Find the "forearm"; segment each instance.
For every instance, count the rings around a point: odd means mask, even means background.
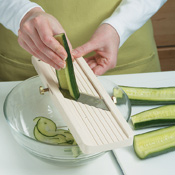
[[[107,23],[114,27],[118,33],[120,37],[120,46],[118,47],[121,47],[125,41],[129,38],[129,36],[145,24],[147,20],[151,18],[161,7],[167,0],[155,0],[157,1],[151,0],[122,0],[122,1],[120,4],[109,18],[103,21],[103,23]]]
[[[20,26],[20,23],[25,14],[33,8],[36,7],[41,7],[35,3],[31,2],[28,0],[0,0],[0,23],[1,23],[7,28],[14,32],[17,36],[18,35],[18,31]]]

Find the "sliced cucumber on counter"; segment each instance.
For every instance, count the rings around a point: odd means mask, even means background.
[[[65,34],[63,33],[55,36],[56,40],[60,42],[60,44],[64,47],[66,51],[68,56],[66,60],[66,67],[64,69],[56,70],[56,73],[58,80],[60,88],[64,90],[68,90],[72,98],[76,100],[79,98],[80,94],[77,84],[75,76],[74,71],[72,60],[72,59],[69,48],[66,38]]]
[[[175,124],[175,105],[167,105],[163,106],[155,108],[145,111],[142,112],[135,115],[131,116],[131,120],[134,127],[134,129],[139,129],[151,127],[160,126],[171,125]]]
[[[123,90],[127,95],[130,100],[132,105],[148,105],[171,104],[175,104],[175,87],[168,87],[154,88],[138,87],[120,86],[118,87],[121,87]]]
[[[175,150],[175,126],[165,128],[156,130],[142,134],[141,134],[134,136],[134,149],[136,153],[137,156],[141,159],[145,159],[151,157],[153,157],[159,155]]]

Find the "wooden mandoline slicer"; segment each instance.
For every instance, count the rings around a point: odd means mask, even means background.
[[[35,57],[32,57],[32,62],[45,87],[45,88],[49,88],[49,92],[52,99],[55,105],[58,109],[64,120],[71,132],[83,153],[87,154],[105,151],[125,146],[130,146],[133,142],[133,133],[131,129],[120,112],[117,107],[114,103],[111,98],[102,86],[96,76],[82,57],[78,58],[73,63],[74,69],[79,91],[90,95],[98,97],[103,98],[105,102],[109,109],[108,111],[91,106],[65,98],[60,91],[58,87],[58,81],[56,76],[55,69],[49,65],[39,60]]]

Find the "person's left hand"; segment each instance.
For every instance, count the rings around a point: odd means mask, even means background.
[[[105,73],[106,71],[115,67],[117,63],[117,56],[119,45],[119,36],[117,32],[113,27],[108,24],[102,24],[95,32],[89,41],[83,45],[77,48],[72,51],[72,54],[74,58],[75,59],[79,57],[83,56],[93,51],[95,51],[96,54],[93,56],[86,58],[85,59],[88,64],[93,71],[95,75],[101,75]]]

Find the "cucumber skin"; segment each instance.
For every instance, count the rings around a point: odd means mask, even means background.
[[[140,106],[145,105],[143,106],[147,105],[145,106],[154,105],[162,105],[175,104],[175,101],[157,101],[143,100],[136,100],[130,99],[131,105],[135,105]]]
[[[143,129],[153,127],[165,126],[170,125],[174,125],[175,123],[175,119],[159,119],[157,120],[152,120],[138,123],[134,124],[133,125],[135,130]]]
[[[131,116],[131,120],[134,128],[135,130],[147,128],[152,127],[164,126],[171,125],[175,124],[175,112],[174,114],[173,112],[174,118],[170,118],[168,119],[169,116],[165,115],[167,116],[164,118],[159,119],[157,118],[156,119],[152,118],[152,119],[147,121],[139,122],[134,123],[132,119],[136,116],[140,118],[141,118],[143,113],[146,113],[144,114],[150,115],[150,112],[152,112],[155,116],[154,112],[158,111],[162,113],[163,111],[167,111],[167,114],[170,110],[173,111],[175,107],[175,105],[164,105],[166,106],[155,107],[157,108],[150,109],[146,111],[141,112],[135,115]],[[154,117],[160,117],[159,116],[159,114],[157,114],[158,115]]]
[[[168,148],[164,150],[158,151],[150,154],[144,157],[141,157],[135,150],[135,143],[133,143],[134,150],[138,158],[142,160],[154,157],[164,154],[168,153],[169,152],[175,151],[175,146],[173,147]]]
[[[142,105],[162,105],[171,104],[175,104],[175,97],[174,95],[174,99],[170,100],[164,99],[166,100],[142,100],[141,98],[139,99],[134,99],[130,97],[131,96],[127,94],[126,90],[123,89],[125,88],[132,89],[145,90],[143,89],[150,90],[163,90],[174,89],[175,91],[175,87],[174,86],[172,87],[165,87],[155,88],[139,87],[123,86],[119,85],[120,89],[121,87],[122,89],[127,95],[130,100],[132,106],[133,105],[139,105],[137,106]]]
[[[60,34],[63,44],[63,48],[64,47],[66,51],[68,56],[67,55],[66,64],[66,68],[64,68],[68,70],[60,69],[62,70],[56,70],[56,75],[59,82],[59,71],[68,71],[69,76],[69,80],[71,85],[71,89],[73,93],[73,94],[69,94],[71,95],[73,99],[77,100],[79,98],[80,94],[77,84],[75,76],[74,69],[72,61],[72,57],[71,56],[69,47],[67,41],[66,37],[64,33]],[[59,41],[57,37],[59,35],[56,35],[55,38]],[[60,85],[60,89],[65,90],[61,87]],[[69,71],[72,70],[71,73]],[[70,93],[70,89],[69,92]]]
[[[134,137],[133,144],[134,150],[138,158],[140,158],[142,160],[158,156],[164,154],[169,153],[167,152],[175,151],[175,145],[172,147],[170,147],[166,149],[159,151],[151,152],[153,153],[146,155],[148,156],[143,157],[138,154],[136,150],[136,145],[135,144],[136,140],[135,142],[135,137],[140,136],[146,134],[147,134],[160,130],[167,129],[165,128],[161,128],[163,129],[159,129],[152,131],[146,132],[148,133],[139,134],[135,136]],[[170,128],[172,126],[168,127],[166,128]],[[173,125],[172,128],[173,127],[174,127]]]
[[[68,65],[68,70],[73,70],[70,75],[70,72],[69,75],[72,88],[72,91],[74,92],[74,96],[75,94],[77,95],[73,97],[77,100],[78,99],[80,95],[76,81],[74,71],[73,62],[72,64],[72,59],[69,48],[66,38],[65,34],[64,36],[63,34],[63,40],[66,52],[67,52],[68,56],[66,61],[67,67]]]

